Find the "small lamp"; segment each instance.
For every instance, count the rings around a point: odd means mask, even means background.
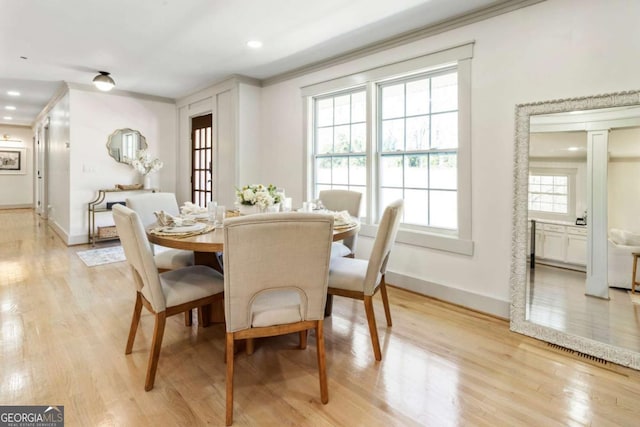
[[[115,85],[114,80],[110,77],[110,73],[103,71],[99,71],[100,74],[93,79],[93,83],[96,87],[98,89],[102,91],[110,91]]]

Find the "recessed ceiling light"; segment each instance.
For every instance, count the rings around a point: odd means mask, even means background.
[[[569,146],[568,151],[579,151],[580,149],[580,147],[570,147]]]
[[[20,92],[16,91],[15,91],[11,90],[13,91],[9,91],[6,93],[10,96],[20,96]]]
[[[9,105],[4,107],[6,108],[4,109],[9,110],[16,110],[16,107],[15,106],[11,106]]]
[[[263,44],[261,41],[257,40],[249,40],[251,41],[247,42],[247,46],[255,49],[260,48],[264,45]]]
[[[6,120],[12,120],[13,118],[9,116],[4,116],[3,119]]]

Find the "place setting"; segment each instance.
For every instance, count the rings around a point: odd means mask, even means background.
[[[181,214],[178,216],[174,216],[162,210],[154,212],[157,220],[157,226],[150,230],[150,234],[161,236],[182,237],[188,237],[207,233],[217,228],[221,228],[224,218],[224,206],[218,207],[214,202],[210,202],[208,208],[203,208],[191,202],[188,202],[180,208]]]

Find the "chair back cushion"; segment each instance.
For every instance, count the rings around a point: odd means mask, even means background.
[[[234,332],[256,326],[266,326],[306,320],[319,320],[323,318],[326,299],[333,224],[333,216],[307,213],[275,213],[245,216],[224,220],[224,259],[225,319],[227,332]]]
[[[114,205],[113,210],[113,215],[117,230],[128,262],[132,267],[134,278],[137,288],[151,304],[155,312],[161,312],[165,310],[166,306],[165,298],[163,294],[157,269],[145,230],[138,214],[130,208],[120,205]]]
[[[373,247],[371,253],[364,283],[364,295],[373,295],[376,285],[377,287],[379,274],[384,274],[386,271],[386,266],[391,249],[396,237],[402,215],[403,204],[403,200],[400,199],[393,202],[386,207],[379,225]]]
[[[133,210],[139,215],[144,227],[148,227],[157,221],[153,212],[162,210],[167,213],[173,216],[176,216],[180,214],[179,207],[175,194],[166,192],[160,192],[152,193],[151,192],[133,196],[126,198],[126,206]]]
[[[344,190],[324,190],[319,192],[319,197],[326,209],[333,211],[342,211],[347,210],[351,216],[357,218],[359,217],[362,195],[360,192]],[[343,248],[338,247],[339,243],[334,244],[334,252],[333,256],[345,256],[350,253],[355,254],[357,242],[357,235],[343,239]]]
[[[343,190],[324,190],[319,192],[319,198],[326,209],[334,211],[340,211],[347,210],[352,217],[359,217],[362,193],[353,191]]]

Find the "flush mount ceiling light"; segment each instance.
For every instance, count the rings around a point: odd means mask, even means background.
[[[7,92],[7,95],[12,96],[16,96],[14,97],[20,96],[20,92],[12,90]]]
[[[256,49],[261,48],[263,44],[261,41],[257,40],[251,40],[247,42],[247,46],[251,48]]]
[[[93,79],[93,83],[96,87],[98,89],[102,91],[110,91],[115,85],[114,80],[110,77],[110,73],[103,71],[99,71],[100,74]]]
[[[6,108],[4,109],[9,110],[16,110],[16,107],[14,106],[8,105],[4,107]]]
[[[14,119],[10,116],[4,116],[3,119],[6,120],[12,120]]]

